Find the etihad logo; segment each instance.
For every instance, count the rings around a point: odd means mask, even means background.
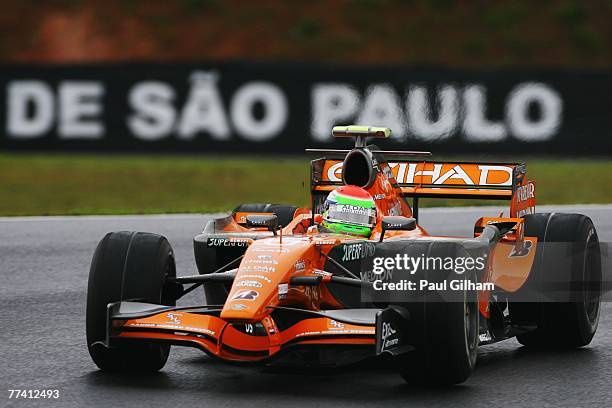
[[[423,184],[428,185],[459,185],[482,186],[511,186],[514,165],[482,164],[470,163],[431,163],[389,162],[389,166],[397,182],[401,185]],[[342,162],[327,161],[324,181],[341,182],[342,178]]]

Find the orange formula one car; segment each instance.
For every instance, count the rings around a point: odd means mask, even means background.
[[[309,150],[324,157],[311,161],[311,209],[286,205],[242,204],[230,215],[210,221],[193,241],[199,275],[177,277],[172,247],[163,236],[141,232],[110,232],[101,240],[94,254],[90,271],[87,304],[87,338],[90,355],[100,370],[160,370],[166,363],[171,345],[195,346],[213,357],[229,362],[271,364],[339,365],[386,353],[407,381],[453,384],[465,381],[475,366],[478,347],[515,336],[526,346],[579,347],[590,343],[598,324],[602,275],[598,238],[591,220],[582,214],[535,213],[535,184],[526,178],[526,165],[517,163],[432,162],[426,152],[385,151],[365,143],[366,138],[389,138],[390,129],[360,126],[334,127],[333,136],[355,138],[355,147],[350,150]],[[510,200],[509,216],[476,219],[472,237],[432,237],[418,222],[418,199],[427,197]],[[176,307],[177,299],[203,285],[207,304]]]

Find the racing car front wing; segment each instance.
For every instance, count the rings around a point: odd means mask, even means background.
[[[271,362],[290,350],[305,346],[317,347],[340,346],[344,349],[357,348],[368,350],[366,354],[371,356],[384,353],[396,354],[408,351],[412,348],[405,343],[405,328],[408,315],[394,308],[380,309],[351,309],[316,311],[288,308],[274,308],[269,316],[258,322],[227,321],[220,318],[221,306],[177,307],[127,301],[109,303],[107,311],[107,340],[98,344],[107,347],[114,347],[120,342],[131,340],[168,342],[172,344],[196,347],[214,357],[233,362]]]

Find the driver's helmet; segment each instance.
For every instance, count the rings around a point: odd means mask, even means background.
[[[324,204],[322,226],[329,231],[359,236],[369,237],[376,223],[377,215],[375,203],[371,195],[365,189],[352,185],[347,185],[338,188],[329,193]]]

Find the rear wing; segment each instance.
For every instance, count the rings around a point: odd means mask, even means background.
[[[397,158],[393,157],[388,163],[392,173],[404,197],[412,197],[416,200],[421,197],[426,198],[449,198],[511,200],[510,217],[518,217],[535,211],[535,186],[534,182],[526,180],[526,165],[522,163],[495,163],[443,162]],[[313,195],[318,195],[342,185],[342,171],[343,161],[338,159],[322,158],[311,161],[311,186]]]

